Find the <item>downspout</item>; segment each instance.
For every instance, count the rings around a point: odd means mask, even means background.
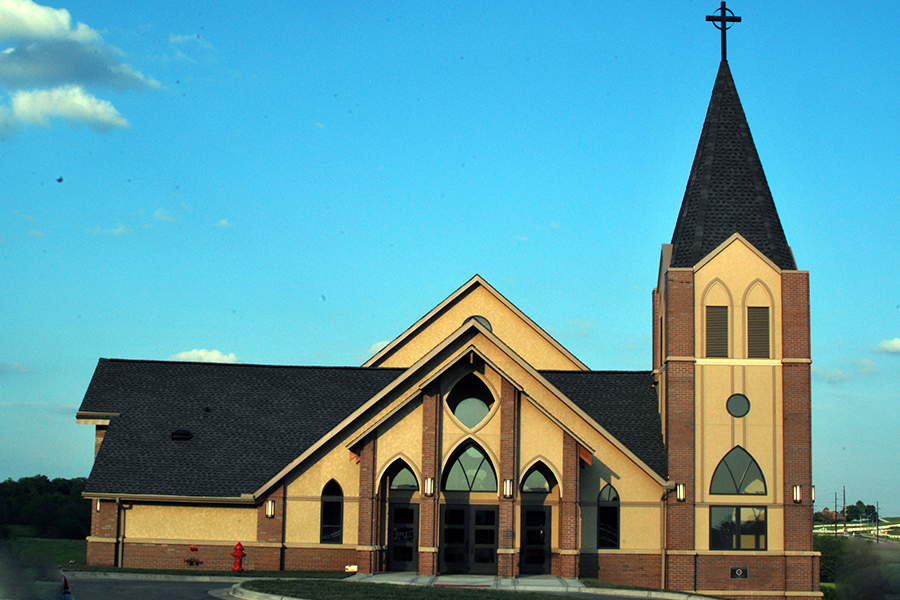
[[[671,481],[667,481],[664,487],[664,492],[661,497],[661,529],[660,533],[661,549],[661,589],[665,590],[667,581],[667,507],[668,493],[675,488],[675,483]]]
[[[123,566],[124,552],[124,531],[125,527],[124,518],[124,511],[120,497],[116,497],[117,517],[117,528],[116,532],[117,548],[117,555],[116,566],[121,567]]]

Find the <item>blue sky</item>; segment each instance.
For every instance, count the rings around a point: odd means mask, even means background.
[[[703,19],[718,8],[718,2],[653,3],[646,12],[631,2],[392,3],[256,2],[35,3],[28,0],[0,0],[0,273],[0,389],[1,477],[88,475],[92,459],[92,428],[76,425],[74,416],[99,357],[222,359],[249,363],[355,365],[478,272],[593,369],[650,369],[650,295],[657,273],[660,245],[670,241],[720,58],[719,32]],[[900,268],[898,264],[898,53],[893,29],[900,7],[888,2],[798,4],[755,0],[730,5],[743,20],[728,33],[729,63],[788,238],[800,268],[810,270],[812,287],[814,474],[820,509],[845,485],[849,501],[879,502],[886,513],[900,514],[895,475],[900,471]]]

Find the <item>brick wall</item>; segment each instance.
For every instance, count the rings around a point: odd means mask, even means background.
[[[642,587],[659,588],[661,581],[661,558],[659,554],[635,554],[594,553],[580,555],[580,577],[594,578],[620,585]]]
[[[438,503],[440,481],[439,472],[440,448],[440,391],[437,384],[431,384],[423,394],[422,476],[424,489],[424,479],[433,478],[435,482],[435,494],[430,498],[422,496],[420,504],[419,546],[423,548],[437,548],[439,540],[438,533],[440,513]],[[438,553],[426,550],[419,552],[418,567],[420,575],[436,575],[438,571]]]
[[[378,528],[380,522],[379,513],[379,507],[376,496],[376,457],[377,453],[376,438],[375,434],[369,434],[360,450],[359,473],[358,532],[357,543],[362,548],[357,551],[356,563],[360,573],[371,574],[380,570],[379,558],[381,554],[373,548],[380,543]]]
[[[357,564],[357,552],[355,548],[337,547],[328,548],[324,547],[315,548],[285,548],[285,570],[312,571],[343,571],[345,566]]]
[[[500,424],[501,434],[499,464],[500,485],[502,490],[503,481],[509,479],[518,484],[517,464],[518,432],[518,392],[509,381],[503,378],[500,393]],[[498,549],[514,549],[516,545],[515,522],[515,507],[516,489],[512,498],[500,498],[499,511]],[[498,556],[498,575],[505,577],[514,577],[518,575],[518,562],[515,554],[501,553]]]
[[[573,551],[578,549],[579,510],[579,480],[580,476],[579,453],[579,446],[576,440],[568,433],[564,433],[563,440],[562,489],[563,493],[559,502],[559,541],[558,546],[560,551]],[[579,554],[560,552],[557,560],[553,562],[553,574],[563,577],[578,577]]]

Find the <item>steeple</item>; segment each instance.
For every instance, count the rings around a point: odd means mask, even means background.
[[[734,233],[739,233],[783,270],[796,270],[796,265],[781,224],[727,61],[723,60],[720,65],[708,110],[673,236],[670,268],[692,268]]]

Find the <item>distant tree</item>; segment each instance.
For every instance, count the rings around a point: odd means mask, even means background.
[[[68,479],[59,478],[51,480],[42,474],[32,477],[21,478],[17,481],[10,478],[0,484],[0,533],[14,530],[31,532],[37,537],[53,537],[75,539],[86,537],[90,531],[90,503],[81,496],[86,480],[82,478]]]

